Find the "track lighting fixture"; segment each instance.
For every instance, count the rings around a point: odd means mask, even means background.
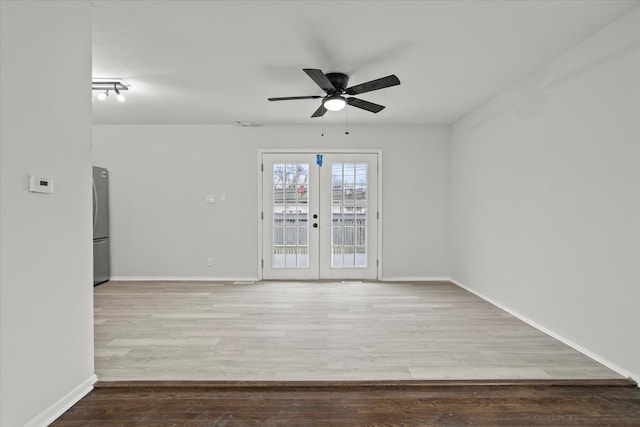
[[[113,91],[116,93],[116,97],[118,101],[123,102],[126,100],[125,96],[120,92],[128,90],[131,86],[122,80],[116,79],[93,79],[92,84],[92,91],[99,91],[96,98],[101,101],[105,100],[109,96],[109,91]]]

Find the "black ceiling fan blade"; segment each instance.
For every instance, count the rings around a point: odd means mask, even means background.
[[[375,113],[379,112],[385,108],[384,106],[367,101],[352,97],[347,99],[347,103],[351,106],[359,108]]]
[[[360,94],[393,86],[401,84],[397,76],[393,75],[388,76],[384,77],[364,83],[356,85],[346,89],[344,93],[351,95],[355,95]]]
[[[320,117],[324,115],[327,111],[327,110],[322,103],[319,108],[311,115],[311,118]]]
[[[312,96],[302,96],[284,97],[280,97],[268,98],[269,101],[278,101],[289,100],[310,99],[316,99],[323,98],[323,96],[318,95],[314,95]]]
[[[303,69],[304,72],[321,88],[327,93],[337,91],[333,85],[322,71],[318,69]]]

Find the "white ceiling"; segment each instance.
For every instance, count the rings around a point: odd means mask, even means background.
[[[93,101],[95,124],[230,124],[236,121],[251,121],[259,125],[319,123],[311,115],[320,104],[320,100],[268,102],[267,97],[325,94],[304,72],[301,68],[318,68],[326,72],[338,71],[350,74],[350,86],[395,73],[402,85],[364,94],[358,97],[388,107],[377,114],[351,107],[346,108],[350,123],[411,124],[445,124],[453,122],[575,44],[640,4],[639,0],[578,1],[574,0],[502,1],[97,1],[90,1],[93,7],[93,76],[97,78],[122,78],[132,85],[125,103],[118,103],[112,95],[105,101]],[[325,122],[344,121],[347,112],[327,112]]]

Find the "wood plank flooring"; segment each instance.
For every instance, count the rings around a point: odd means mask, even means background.
[[[621,378],[616,373],[449,282],[383,283],[300,282],[261,282],[253,284],[237,284],[217,282],[109,282],[95,288],[95,354],[96,372],[100,381],[134,380],[285,381],[306,381],[472,379],[604,379]]]
[[[333,384],[300,386],[295,384],[264,384],[144,383],[100,384],[87,396],[53,423],[52,427],[93,426],[220,426],[426,426],[556,426],[640,426],[640,389],[630,384],[596,382],[586,384],[568,383],[490,384],[473,382],[408,384]]]

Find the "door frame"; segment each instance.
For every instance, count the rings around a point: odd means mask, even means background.
[[[314,149],[272,148],[274,149],[260,148],[257,153],[258,196],[257,200],[258,244],[257,258],[258,280],[263,280],[263,265],[264,261],[263,244],[263,181],[264,177],[263,168],[263,155],[266,154],[367,154],[373,154],[377,155],[377,172],[376,174],[377,184],[377,266],[376,270],[377,280],[381,280],[382,276],[383,255],[382,246],[383,239],[382,226],[383,218],[382,205],[382,192],[383,188],[382,181],[382,149]]]

